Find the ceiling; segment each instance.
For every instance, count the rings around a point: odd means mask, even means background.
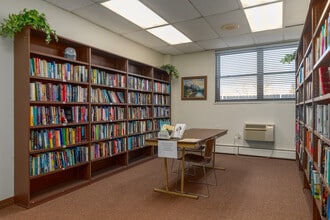
[[[288,41],[299,40],[309,5],[309,0],[283,0],[283,28],[272,30],[252,33],[241,5],[240,0],[139,0],[151,9],[158,14],[170,24],[172,24],[194,42],[175,45],[170,45],[106,8],[98,4],[107,0],[44,0],[50,3],[85,19],[93,23],[138,43],[155,50],[163,54],[176,55],[203,51],[215,49],[221,49]],[[220,29],[223,25],[236,23],[240,27],[236,30],[227,31]]]

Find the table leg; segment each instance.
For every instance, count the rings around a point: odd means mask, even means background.
[[[199,196],[197,195],[184,193],[184,159],[182,160],[183,162],[182,174],[181,183],[181,192],[170,191],[169,189],[168,182],[168,171],[167,162],[167,158],[164,158],[165,176],[165,191],[164,189],[154,188],[154,191],[157,192],[164,193],[168,194],[173,195],[190,198],[193,199],[198,199]],[[184,151],[183,154],[184,156]]]
[[[184,178],[185,162],[185,148],[182,148],[182,158],[181,162],[182,162],[181,179],[181,193],[184,193]]]
[[[165,188],[167,192],[168,190],[168,169],[167,162],[167,158],[164,158],[165,173],[166,180],[165,184]]]
[[[214,138],[212,145],[213,143],[213,163],[212,168],[214,169],[221,170],[225,171],[226,169],[227,168],[219,167],[215,167],[215,156],[216,152],[215,149],[216,145],[214,144],[216,144],[216,140]]]

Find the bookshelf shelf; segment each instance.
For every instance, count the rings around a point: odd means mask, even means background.
[[[330,178],[328,174],[330,167],[330,143],[329,139],[330,135],[330,79],[329,75],[330,59],[330,1],[326,0],[320,0],[318,1],[311,1],[300,41],[297,51],[296,62],[296,146],[296,154],[299,161],[299,167],[304,170],[304,184],[305,188],[310,189],[312,201],[311,205],[313,212],[313,219],[329,219],[327,211],[330,207],[330,194],[329,190]]]
[[[14,177],[14,199],[16,204],[29,208],[42,203],[112,174],[149,159],[154,158],[155,146],[145,146],[145,139],[154,137],[159,130],[159,120],[166,120],[170,122],[170,78],[166,72],[154,67],[61,37],[58,42],[44,43],[44,33],[27,28],[15,36],[14,51],[14,106],[14,131],[15,135],[14,152],[15,156]],[[159,108],[166,108],[168,112],[166,119],[158,119],[153,113]],[[65,58],[64,51],[69,47],[76,49],[76,59]],[[167,101],[156,103],[154,97]]]

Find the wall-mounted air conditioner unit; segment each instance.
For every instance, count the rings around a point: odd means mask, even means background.
[[[274,142],[274,138],[275,126],[274,124],[256,124],[246,123],[244,129],[244,139],[248,141],[257,141]]]

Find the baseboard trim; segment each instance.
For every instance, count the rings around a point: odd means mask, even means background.
[[[14,204],[14,197],[9,197],[11,198],[8,198],[4,200],[0,201],[0,209],[10,206]]]
[[[286,159],[295,160],[296,158],[296,153],[294,150],[280,149],[270,149],[256,148],[240,146],[231,146],[217,145],[216,148],[216,152],[219,153],[231,154],[240,155],[255,156],[271,158],[275,158]]]

